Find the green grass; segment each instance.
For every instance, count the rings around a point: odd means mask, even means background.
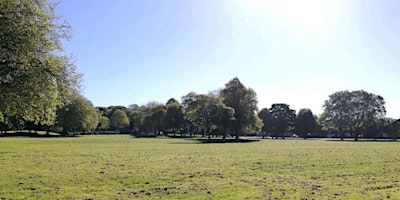
[[[261,140],[257,142],[244,143],[206,144],[193,139],[150,138],[136,138],[126,135],[97,135],[69,138],[32,138],[20,137],[0,138],[0,199],[151,199],[388,199],[400,199],[400,142],[347,142],[316,140]]]

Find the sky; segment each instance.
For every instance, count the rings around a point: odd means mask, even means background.
[[[387,117],[400,118],[400,11],[400,0],[301,0],[282,0],[278,1],[260,0],[60,0],[55,13],[69,22],[72,27],[73,39],[64,42],[65,53],[74,57],[79,72],[84,74],[83,93],[95,106],[127,105],[134,104],[142,105],[152,101],[164,103],[171,98],[179,99],[190,92],[204,94],[222,87],[234,77],[238,77],[245,86],[254,89],[257,94],[260,108],[268,108],[274,103],[287,103],[293,109],[309,108],[316,114],[321,114],[324,101],[329,99],[329,95],[342,90],[362,90],[382,96],[386,100]]]

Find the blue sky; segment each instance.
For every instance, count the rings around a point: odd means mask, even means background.
[[[323,102],[335,91],[361,89],[383,96],[386,102],[387,117],[400,118],[400,20],[400,1],[394,0],[377,1],[373,0],[325,0],[281,1],[243,0],[71,0],[61,0],[55,12],[68,21],[73,28],[73,38],[64,44],[66,52],[74,55],[79,72],[84,74],[84,95],[97,106],[144,104],[150,101],[166,102],[170,98],[179,99],[188,92],[204,93],[223,87],[232,77],[238,77],[245,86],[253,88],[258,96],[259,108],[269,107],[274,103],[288,103],[293,109],[310,108],[316,114],[321,114]]]

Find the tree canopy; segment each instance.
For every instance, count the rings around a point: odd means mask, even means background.
[[[317,122],[315,117],[310,109],[300,109],[297,115],[295,123],[295,128],[296,134],[297,134],[305,139],[307,139],[308,135],[315,132],[317,127]]]
[[[276,103],[278,104],[274,104],[267,110],[269,111],[269,115],[267,119],[267,126],[270,126],[269,129],[277,139],[279,135],[280,136],[284,139],[285,137],[285,133],[288,129],[288,128],[293,125],[296,117],[295,111],[291,109],[290,109],[289,105],[281,103]]]
[[[64,134],[71,131],[75,131],[90,132],[95,130],[98,125],[99,121],[99,114],[90,101],[86,99],[86,98],[79,94],[75,94],[71,102],[65,107],[57,111],[57,116],[58,125],[62,127]]]
[[[353,92],[345,91],[340,91],[330,95],[328,100],[326,100],[323,107],[324,111],[321,116],[321,120],[325,126],[333,128],[340,132],[342,141],[345,132],[352,134],[357,141],[359,136],[365,134],[369,126],[370,126],[374,123],[375,119],[380,119],[384,118],[386,112],[385,107],[385,102],[383,97],[362,90],[352,91]]]
[[[17,116],[27,121],[33,122],[37,124],[51,125],[55,122],[57,110],[68,103],[74,90],[78,88],[80,80],[80,76],[75,70],[75,66],[67,56],[63,55],[62,40],[70,38],[70,26],[65,21],[61,21],[59,17],[54,14],[55,4],[44,0],[30,1],[32,0],[4,0],[0,2],[0,73],[0,112],[7,116]]]
[[[111,114],[110,121],[110,126],[117,130],[121,130],[129,126],[129,120],[127,116],[126,112],[125,112],[121,109],[117,109]]]
[[[240,132],[248,125],[252,123],[254,119],[254,115],[258,109],[257,105],[258,103],[256,94],[254,90],[250,88],[246,88],[240,81],[238,78],[234,78],[229,81],[221,91],[221,96],[225,105],[234,109],[234,116],[235,120],[233,124],[234,126],[235,135],[236,139],[239,139]]]

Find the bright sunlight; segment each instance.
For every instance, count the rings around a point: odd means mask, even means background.
[[[305,29],[309,31],[314,31],[320,27],[327,19],[329,15],[333,8],[333,0],[322,1],[318,0],[306,0],[302,1],[284,0],[277,1],[269,0],[251,0],[250,3],[254,8],[254,9],[258,9],[266,14],[266,17],[273,16],[283,19],[297,27]]]

